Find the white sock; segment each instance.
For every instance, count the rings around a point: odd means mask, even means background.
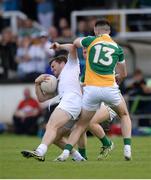
[[[71,157],[72,155],[73,159],[79,161],[83,159],[83,158],[80,153],[76,150],[72,150],[71,153]]]
[[[124,149],[131,150],[131,146],[129,145],[124,145]]]
[[[68,157],[70,155],[70,151],[66,149],[62,151],[64,152],[62,153],[63,155]]]
[[[124,145],[124,155],[130,157],[131,155],[131,146],[129,145]]]
[[[36,153],[37,151],[40,156],[44,156],[47,151],[48,148],[47,145],[43,144],[40,144],[36,150]]]

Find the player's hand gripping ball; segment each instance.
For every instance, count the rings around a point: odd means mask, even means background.
[[[44,93],[51,94],[55,93],[57,88],[57,80],[55,76],[51,75],[49,75],[46,80],[42,81],[41,84],[41,89]]]

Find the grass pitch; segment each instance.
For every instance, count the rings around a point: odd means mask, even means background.
[[[51,162],[54,158],[62,152],[55,146],[50,147],[46,157],[46,162],[39,162],[34,159],[26,159],[22,157],[20,151],[24,149],[32,149],[36,147],[40,143],[40,139],[36,137],[21,136],[9,135],[0,135],[0,178],[7,178],[26,179],[28,178],[33,179],[37,178],[46,179],[44,178],[53,179],[57,178],[60,179],[64,178],[67,179],[102,179],[113,179],[140,178],[140,179],[151,178],[151,137],[133,137],[133,161],[125,161],[123,157],[123,143],[122,138],[116,137],[112,138],[115,144],[115,148],[112,153],[110,157],[103,161],[97,161],[96,159],[99,151],[99,147],[100,143],[96,138],[92,137],[88,139],[88,148],[87,146],[88,162],[74,162],[70,159],[65,162]]]

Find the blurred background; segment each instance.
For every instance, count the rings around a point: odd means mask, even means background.
[[[67,0],[0,0],[0,133],[7,132],[12,133],[34,135],[42,136],[44,130],[45,124],[48,119],[47,114],[47,107],[48,103],[40,104],[37,102],[34,90],[34,81],[36,77],[43,73],[51,74],[48,64],[49,59],[55,55],[54,51],[49,49],[51,43],[56,41],[62,43],[72,42],[77,37],[81,37],[89,35],[93,35],[93,27],[97,19],[106,18],[110,21],[112,28],[111,36],[121,45],[125,53],[125,58],[127,63],[128,75],[127,79],[121,84],[120,89],[126,100],[132,120],[133,126],[133,135],[151,135],[151,0],[98,0],[83,0],[79,1]],[[105,125],[105,127],[111,135],[121,135],[121,131],[119,121],[115,119],[110,126]],[[82,72],[85,62],[82,53],[82,49],[78,49],[78,53],[80,60],[80,66]]]

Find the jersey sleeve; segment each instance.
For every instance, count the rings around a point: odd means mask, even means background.
[[[81,41],[81,45],[86,48],[89,46],[94,39],[92,36],[90,36],[83,38]]]
[[[118,62],[122,63],[123,62],[125,61],[124,53],[122,48],[120,46],[119,49],[119,58]]]

